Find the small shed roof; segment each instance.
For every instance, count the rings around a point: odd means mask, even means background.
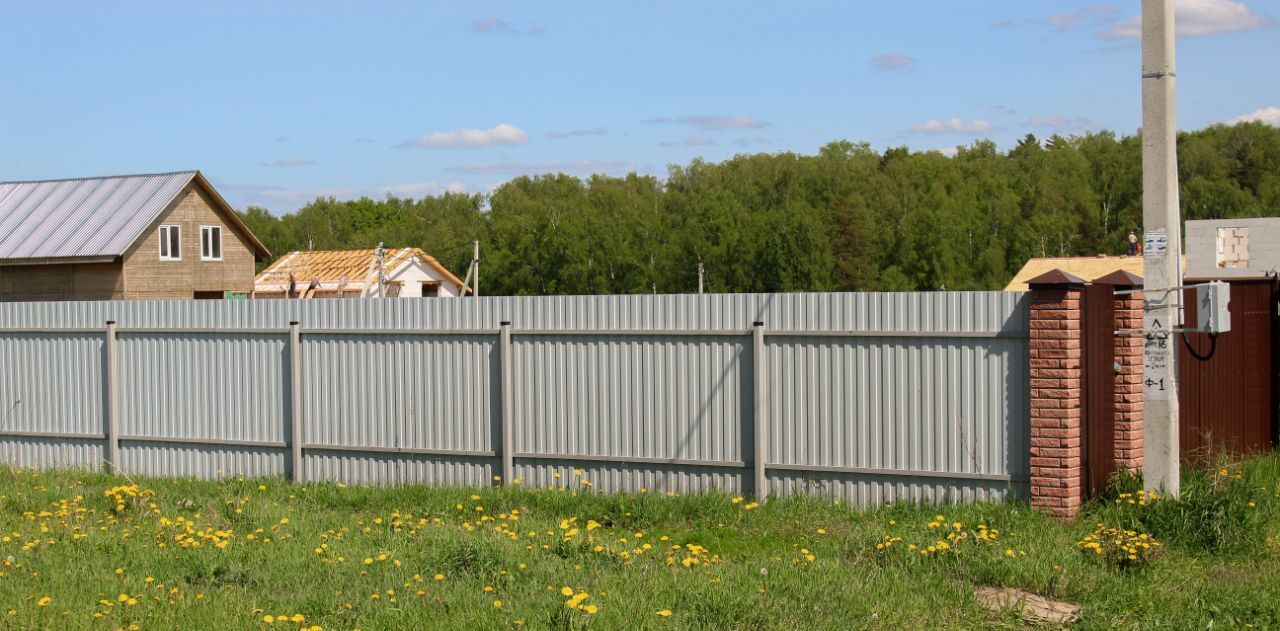
[[[1124,271],[1139,277],[1143,276],[1143,256],[1096,256],[1085,257],[1033,258],[1029,260],[1003,290],[1008,291],[1028,291],[1028,281],[1052,270],[1059,270],[1089,282],[1116,271]]]
[[[241,221],[234,211],[198,171],[181,171],[169,173],[112,176],[54,180],[0,182],[0,262],[23,263],[110,261],[123,256],[193,180],[205,189],[226,214],[229,221],[248,238],[260,258],[268,258],[271,254]]]

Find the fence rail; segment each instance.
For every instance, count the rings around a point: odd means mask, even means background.
[[[462,299],[430,301],[278,301],[250,303],[0,303],[0,459],[33,466],[109,466],[148,475],[215,475],[218,471],[359,483],[486,484],[495,479],[543,485],[568,468],[584,468],[597,488],[690,491],[711,488],[759,495],[817,491],[857,502],[966,500],[1026,493],[1028,474],[1027,304],[1023,293],[958,292],[923,294],[830,294]]]

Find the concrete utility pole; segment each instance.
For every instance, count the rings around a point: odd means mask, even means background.
[[[472,287],[473,291],[472,295],[478,297],[480,294],[479,282],[480,272],[480,267],[479,252],[480,242],[477,240],[473,240],[473,255],[472,268],[474,272],[473,285]]]
[[[698,294],[704,294],[704,282],[705,270],[704,265],[700,260],[697,267],[698,281]]]
[[[1144,412],[1144,489],[1176,497],[1180,490],[1178,396],[1175,361],[1176,335],[1172,329],[1180,328],[1181,314],[1181,283],[1181,248],[1176,146],[1175,62],[1175,21],[1174,0],[1143,0],[1141,21],[1142,37],[1142,104],[1144,260],[1144,370],[1143,374]]]

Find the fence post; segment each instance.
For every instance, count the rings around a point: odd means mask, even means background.
[[[753,460],[754,476],[754,494],[757,500],[762,503],[768,498],[768,483],[766,465],[767,460],[768,418],[767,406],[768,402],[767,391],[768,369],[766,358],[765,333],[764,322],[756,321],[753,325],[753,406],[754,456]]]
[[[514,479],[514,437],[512,395],[512,364],[511,321],[502,321],[500,325],[500,411],[502,484],[512,484]]]
[[[302,357],[300,323],[292,320],[289,324],[290,399],[291,418],[289,443],[291,448],[290,471],[292,481],[296,483],[304,482],[303,438]]]
[[[118,381],[119,376],[118,363],[117,326],[115,321],[107,321],[105,346],[106,356],[106,432],[107,470],[111,472],[122,470],[120,458],[120,427]]]
[[[1137,333],[1143,329],[1144,295],[1140,292],[1129,294],[1116,294],[1114,300],[1116,329],[1121,332],[1114,335],[1114,348],[1116,376],[1114,398],[1115,420],[1115,437],[1114,454],[1117,470],[1141,471],[1143,462],[1143,399],[1142,392],[1143,370],[1143,337]],[[1143,278],[1127,272],[1118,271],[1095,281],[1114,285],[1116,290],[1140,290],[1143,286]]]
[[[1031,294],[1030,330],[1030,426],[1031,504],[1036,510],[1055,517],[1072,518],[1078,513],[1084,498],[1085,439],[1084,435],[1082,303],[1085,280],[1057,270],[1053,270],[1028,281]]]

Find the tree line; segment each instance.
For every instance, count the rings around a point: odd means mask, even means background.
[[[261,207],[248,207],[240,216],[276,255],[293,250],[418,246],[458,273],[466,270],[473,238],[482,241],[483,293],[493,295],[650,293],[696,292],[700,262],[707,292],[1001,289],[1029,257],[1123,254],[1130,229],[1141,234],[1141,138],[1105,131],[1041,140],[1029,134],[1006,152],[987,139],[959,148],[953,156],[901,147],[878,152],[865,143],[831,142],[811,156],[793,153],[745,154],[715,164],[701,159],[670,167],[665,180],[646,175],[572,177],[564,174],[517,177],[487,195],[449,193],[417,199],[395,197],[344,201],[321,197],[294,212],[278,217]],[[1209,219],[1280,215],[1280,129],[1259,122],[1180,133],[1178,143],[1182,218]]]

